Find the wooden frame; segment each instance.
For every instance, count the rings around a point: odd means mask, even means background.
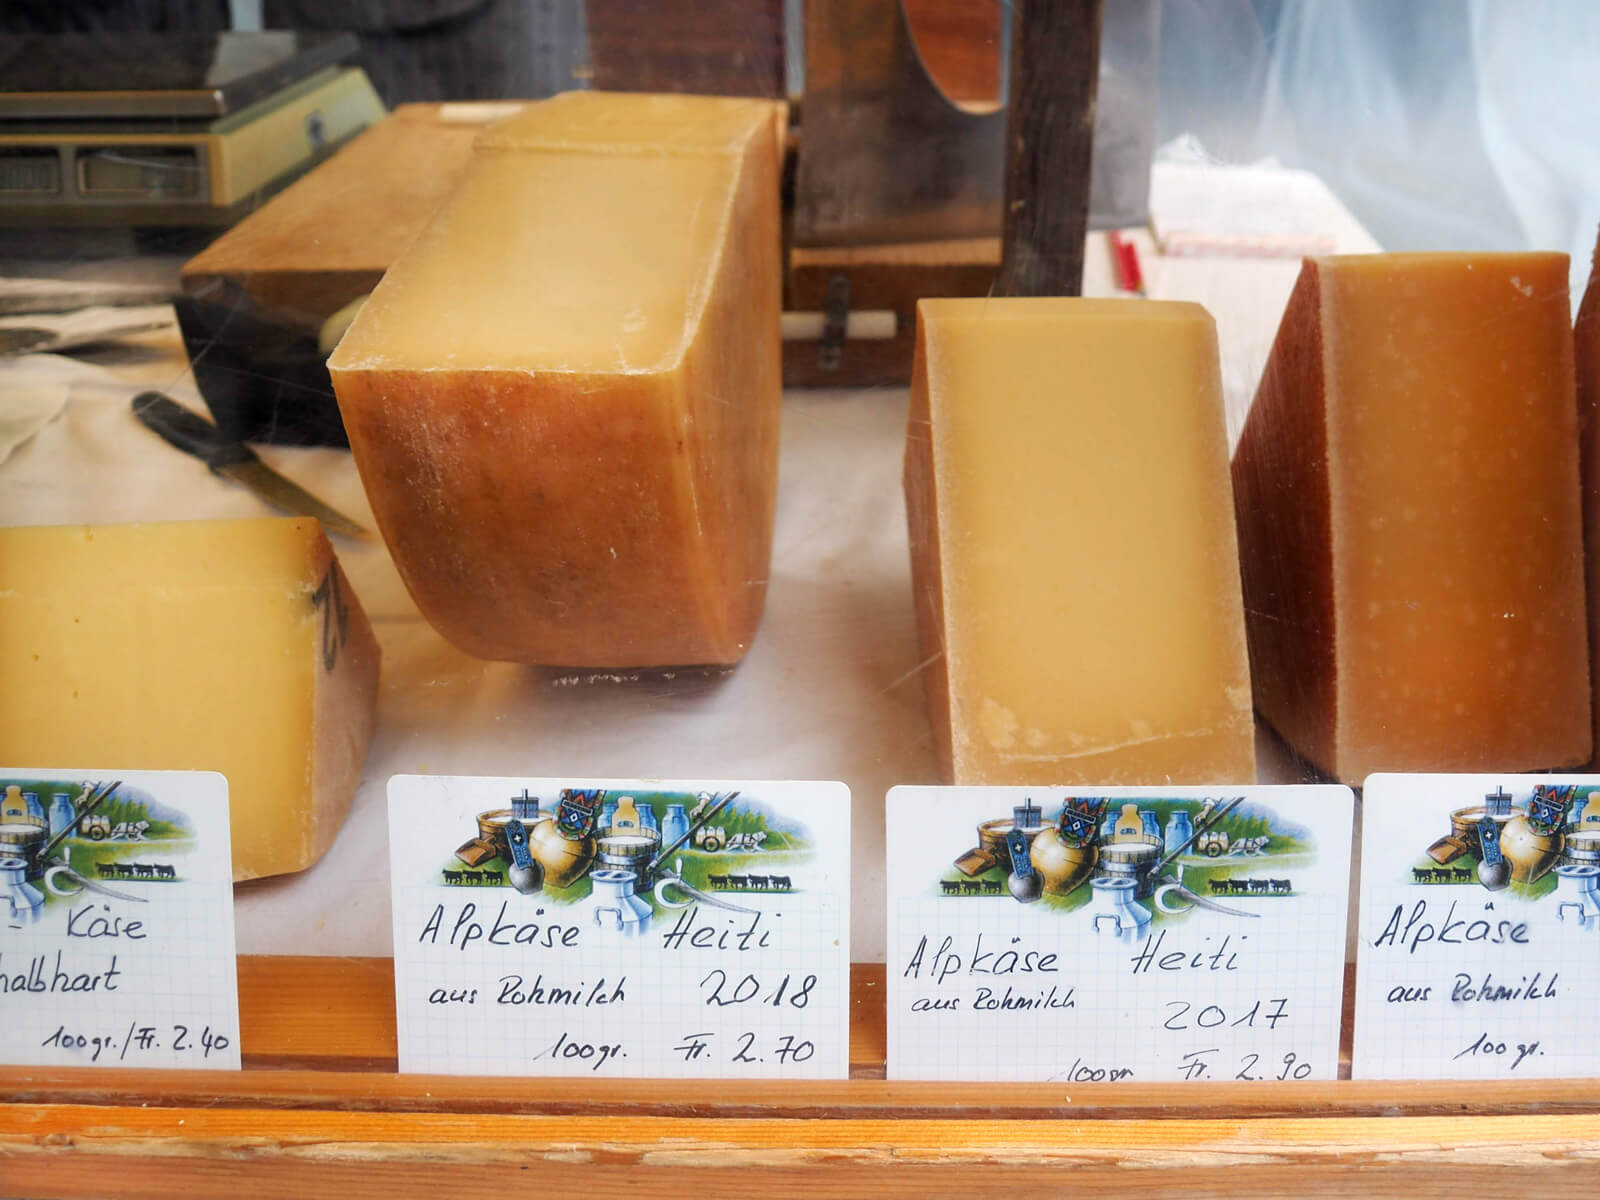
[[[1349,1196],[1445,1196],[1474,1186],[1588,1198],[1600,1187],[1600,1081],[1089,1084],[896,1083],[884,1080],[883,966],[856,964],[852,978],[851,1080],[837,1083],[496,1079],[396,1075],[392,965],[389,959],[246,958],[239,962],[243,1072],[0,1068],[0,1194],[33,1197],[280,1197],[299,1189],[345,1197],[490,1197],[522,1189],[596,1197],[651,1192],[710,1197],[792,1193],[878,1197],[1025,1186],[1078,1193],[1105,1187],[1122,1197],[1279,1195],[1334,1190]],[[1504,1168],[1538,1168],[1538,1178],[1506,1176]]]

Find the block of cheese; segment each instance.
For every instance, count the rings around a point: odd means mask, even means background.
[[[1581,433],[1581,473],[1584,497],[1585,549],[1590,641],[1591,705],[1594,746],[1587,771],[1600,770],[1600,239],[1597,240],[1589,278],[1580,306],[1575,327],[1576,352],[1575,357]]]
[[[582,92],[535,104],[484,134],[457,190],[427,230],[391,268],[329,361],[342,415],[379,526],[420,611],[451,643],[478,657],[561,666],[628,667],[737,662],[748,649],[764,604],[775,506],[780,383],[779,162],[774,105],[764,101]]]
[[[373,727],[380,654],[371,628],[318,523],[305,517],[117,525],[0,528],[0,764],[45,768],[214,770],[229,780],[234,878],[241,880],[302,870],[323,856],[350,809]]]
[[[945,779],[960,784],[1185,784],[1254,782],[1254,738],[1215,328],[1206,310],[1194,304],[1080,299],[922,300],[904,470],[923,675],[938,756]]]
[[[1303,757],[1341,780],[1358,785],[1373,771],[1501,771],[1568,766],[1588,759],[1590,729],[1577,444],[1566,256],[1555,254],[1394,254],[1307,259],[1286,311],[1236,453],[1233,469],[1255,697],[1261,713]]]

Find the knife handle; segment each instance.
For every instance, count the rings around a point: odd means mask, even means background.
[[[227,440],[218,427],[159,392],[147,391],[136,396],[132,403],[133,412],[141,422],[173,446],[202,460],[213,470],[254,460],[257,455],[242,443]]]

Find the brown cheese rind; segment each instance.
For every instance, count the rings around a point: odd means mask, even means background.
[[[1290,298],[1231,466],[1255,707],[1303,757],[1330,773],[1335,760],[1333,732],[1337,725],[1337,668],[1335,642],[1330,508],[1321,290],[1317,263],[1307,260]]]
[[[1597,241],[1588,283],[1575,324],[1575,358],[1582,450],[1581,465],[1584,495],[1586,576],[1589,607],[1590,664],[1591,682],[1600,689],[1600,238]],[[1600,696],[1592,696],[1594,754],[1585,770],[1600,770]]]
[[[779,161],[770,103],[756,101],[582,93],[535,105],[486,133],[456,195],[388,275],[329,361],[340,408],[378,524],[421,612],[450,642],[478,657],[558,666],[609,668],[736,663],[748,650],[764,604],[775,510],[780,381]]]
[[[927,372],[926,332],[919,318],[904,458],[903,483],[906,502],[919,652],[918,663],[933,736],[933,744],[941,778],[949,782],[956,778],[951,738],[951,715],[949,670],[946,652],[943,576],[938,525],[938,502]]]
[[[1340,256],[1306,263],[1234,462],[1252,659],[1260,710],[1298,752],[1341,780],[1359,785],[1373,771],[1519,770],[1570,766],[1589,757],[1591,738],[1572,351],[1561,254]]]

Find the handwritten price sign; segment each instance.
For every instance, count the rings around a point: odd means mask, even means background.
[[[1099,1082],[1167,1080],[1293,1080],[1336,1077],[1353,798],[1343,787],[1245,788],[1231,789],[896,788],[889,794],[889,827],[920,829],[921,837],[893,841],[889,860],[888,1067],[891,1077]]]
[[[672,783],[660,781],[395,777],[389,785],[391,828],[408,832],[391,840],[397,1005],[401,1070],[456,1074],[698,1077],[835,1078],[848,1074],[849,794],[833,783]]]
[[[1365,789],[1360,930],[1352,1075],[1369,1078],[1489,1078],[1600,1075],[1600,1044],[1591,1036],[1595,992],[1600,982],[1600,776],[1398,775],[1370,776]]]
[[[239,1069],[240,1064],[227,781],[211,773],[0,769],[0,948],[0,1061],[17,1064]]]

